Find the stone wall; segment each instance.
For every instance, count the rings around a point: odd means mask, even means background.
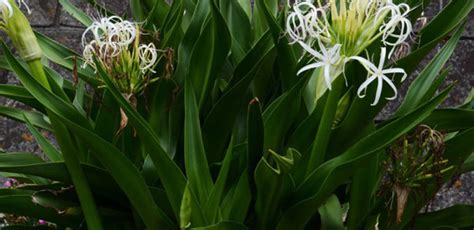
[[[80,41],[81,35],[84,29],[83,26],[66,13],[58,3],[57,0],[25,0],[33,11],[29,17],[32,24],[37,30],[49,36],[75,50],[81,52]],[[444,105],[447,106],[457,105],[463,102],[474,84],[474,13],[471,14],[467,27],[462,39],[449,63],[453,67],[445,84],[446,85],[456,81],[457,83],[454,90]],[[17,151],[23,151],[40,152],[32,137],[24,126],[14,121],[8,120],[4,118],[0,118],[0,148],[8,152]],[[440,208],[456,202],[469,203],[474,204],[474,173],[462,175],[456,183],[456,187],[444,189],[444,192],[438,194],[433,206]],[[127,17],[129,7],[128,0],[99,0],[98,2],[102,4],[116,14]],[[440,8],[448,2],[447,0],[434,0],[426,14],[429,20],[438,12]],[[86,4],[86,0],[71,0],[74,4],[84,10],[91,15],[98,17],[98,13],[92,10],[92,8]],[[400,102],[403,97],[398,97],[396,100],[388,105],[386,110],[380,115],[380,119],[386,118]],[[6,83],[13,84],[18,83],[14,76],[0,71],[0,84]],[[4,105],[22,107],[19,103],[0,97],[0,105]],[[71,73],[62,71],[63,76],[69,77]],[[51,134],[45,132],[44,135],[51,136]],[[406,91],[406,82],[404,88]],[[432,56],[437,52],[433,52]]]

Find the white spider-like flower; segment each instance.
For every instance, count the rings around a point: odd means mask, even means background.
[[[331,81],[332,83],[331,74],[331,68],[339,63],[341,59],[340,50],[342,44],[337,44],[332,47],[327,49],[319,39],[318,41],[321,53],[315,50],[308,45],[303,42],[298,42],[303,48],[305,50],[318,60],[317,62],[309,64],[301,68],[297,73],[298,75],[305,71],[312,69],[319,68],[323,68],[325,81],[328,89],[331,90]]]
[[[152,43],[151,43],[147,45],[141,45],[138,49],[140,61],[140,68],[143,73],[146,73],[146,71],[151,71],[149,72],[156,73],[153,69],[158,59],[158,53],[156,48],[154,44]]]
[[[372,106],[376,105],[379,101],[382,93],[382,89],[384,81],[390,86],[394,93],[393,97],[387,97],[386,100],[394,100],[397,96],[397,89],[393,82],[385,75],[390,74],[403,74],[401,81],[404,81],[407,76],[406,72],[401,68],[393,68],[383,69],[385,63],[386,53],[386,48],[382,46],[380,56],[380,60],[377,67],[368,60],[364,58],[356,56],[348,58],[348,60],[355,60],[362,64],[367,71],[369,76],[359,87],[357,92],[358,96],[362,98],[366,96],[366,91],[369,85],[375,80],[377,80],[377,87],[374,102],[373,100]]]
[[[395,47],[401,44],[408,39],[413,30],[413,27],[410,20],[408,19],[408,15],[410,11],[410,5],[403,3],[398,5],[392,4],[388,4],[380,10],[389,10],[390,14],[388,22],[386,22],[380,27],[380,31],[383,32],[382,39],[383,44],[387,46],[393,46],[389,54],[389,58],[393,53]],[[394,41],[390,41],[391,39],[395,39]]]
[[[326,10],[323,8],[317,8],[313,7],[307,14],[305,17],[306,23],[306,29],[308,34],[313,37],[321,37],[321,35],[328,36],[329,38],[330,34],[328,29],[329,25],[328,27],[329,22],[327,20]]]
[[[81,67],[84,68],[86,68],[88,64],[89,65],[93,66],[95,70],[95,66],[96,68],[94,61],[95,47],[95,41],[92,41],[91,43],[85,46],[84,45],[83,53],[83,57],[85,61]]]
[[[89,41],[87,40],[87,36],[90,32],[92,34],[93,40],[100,44],[101,43],[108,42],[110,37],[116,32],[116,26],[114,20],[117,20],[122,21],[121,17],[113,16],[112,17],[106,18],[102,18],[99,20],[93,22],[90,26],[86,28],[82,35],[82,45],[85,47]]]
[[[306,23],[306,12],[311,10],[316,9],[312,4],[305,2],[301,2],[294,5],[294,11],[291,12],[288,16],[286,23],[286,29],[288,34],[292,40],[292,43],[296,43],[294,42],[299,41],[305,40],[307,36]],[[303,9],[302,5],[303,6],[307,8],[308,9]]]
[[[116,42],[121,46],[127,46],[131,44],[135,39],[137,34],[137,27],[136,23],[135,23],[125,20],[118,23],[115,23],[115,32],[110,38],[110,42]]]

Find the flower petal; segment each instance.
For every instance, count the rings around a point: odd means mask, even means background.
[[[324,65],[324,63],[322,62],[317,62],[315,63],[309,64],[301,68],[297,73],[297,75],[300,75],[301,73],[306,71],[312,69],[318,68]]]

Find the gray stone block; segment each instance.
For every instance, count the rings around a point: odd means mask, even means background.
[[[106,0],[98,0],[97,3],[103,6],[115,14],[121,16],[127,17],[127,15],[130,15],[129,10],[129,5],[128,1]],[[94,7],[85,0],[71,0],[72,3],[91,17],[95,19],[102,17],[104,15],[103,12],[100,12]],[[64,26],[82,27],[84,26],[70,15],[62,8],[60,16],[60,24]]]
[[[31,14],[26,14],[31,23],[32,26],[42,26],[40,27],[48,26],[52,26],[54,23],[56,12],[58,5],[58,4],[57,0],[28,0],[24,1],[26,2],[31,10]],[[23,12],[27,12],[24,6],[21,8]]]

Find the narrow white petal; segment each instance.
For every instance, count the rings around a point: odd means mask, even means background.
[[[301,68],[297,73],[297,75],[300,75],[301,73],[306,71],[312,69],[318,68],[324,65],[324,63],[322,62],[317,62],[315,63],[309,64]]]
[[[358,89],[357,93],[360,98],[365,97],[365,93],[364,95],[361,95],[361,92],[366,89],[367,89],[368,85],[373,82],[376,78],[376,77],[377,76],[373,75],[371,76],[362,83]]]
[[[384,66],[386,55],[386,47],[383,47],[381,48],[380,59],[378,67],[379,70],[382,70]]]
[[[298,42],[302,47],[305,50],[315,57],[321,60],[323,59],[323,56],[318,52],[310,47],[310,46],[303,42],[299,41]]]
[[[379,76],[377,80],[378,80],[377,85],[377,86],[374,102],[370,105],[372,106],[377,105],[379,101],[382,93],[383,83],[383,79]]]
[[[324,65],[324,76],[326,84],[328,89],[331,90],[331,88],[332,90],[331,85],[332,80],[331,82],[330,69],[330,65],[326,65],[325,67]]]
[[[392,100],[396,98],[397,96],[397,89],[396,87],[390,79],[385,76],[382,76],[382,78],[392,89],[394,93],[395,94],[391,97],[386,97],[387,100]]]
[[[355,60],[361,63],[366,69],[368,71],[371,73],[375,72],[377,69],[377,67],[372,63],[368,60],[364,58],[357,56],[347,58],[350,60]]]

